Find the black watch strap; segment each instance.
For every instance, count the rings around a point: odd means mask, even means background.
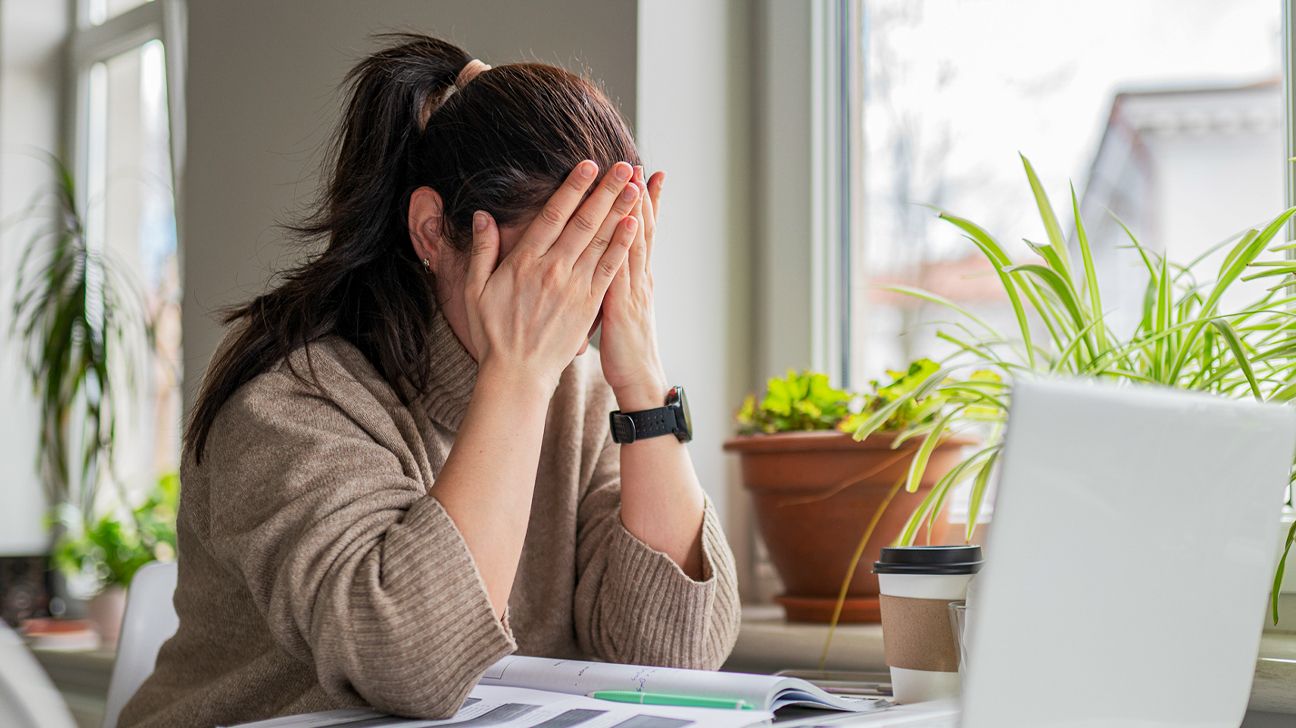
[[[671,387],[666,396],[666,406],[634,412],[613,411],[610,415],[610,427],[613,440],[620,444],[626,444],[649,438],[671,434],[681,442],[689,442],[692,438],[692,425],[688,406],[683,387],[677,386]]]
[[[677,423],[675,408],[668,406],[628,413],[617,411],[611,412],[610,421],[613,440],[618,443],[631,443],[637,440],[676,433]]]

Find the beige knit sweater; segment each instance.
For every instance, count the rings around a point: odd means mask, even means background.
[[[407,407],[356,349],[338,338],[324,339],[309,348],[319,387],[296,378],[284,363],[243,386],[219,411],[201,466],[186,458],[179,521],[178,633],[162,647],[155,671],[121,713],[121,726],[178,726],[227,724],[293,713],[365,705],[406,716],[443,717],[453,713],[487,666],[513,651],[525,654],[712,669],[721,665],[736,637],[740,611],[732,557],[709,502],[703,522],[704,579],[694,582],[667,557],[637,540],[620,522],[619,447],[610,441],[606,413],[616,407],[594,351],[580,357],[565,371],[549,409],[526,540],[506,619],[497,620],[466,544],[435,496],[435,477],[445,462],[475,385],[477,365],[439,315],[433,331],[433,384]],[[307,372],[305,352],[292,355],[297,371]]]

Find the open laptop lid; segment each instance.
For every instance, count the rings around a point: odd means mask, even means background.
[[[1149,387],[1113,387],[1084,382],[1024,381],[1015,383],[985,570],[978,576],[970,602],[970,657],[964,695],[964,728],[1071,727],[1238,726],[1247,705],[1279,535],[1281,503],[1296,449],[1296,410]]]

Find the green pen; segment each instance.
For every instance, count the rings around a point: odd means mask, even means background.
[[[698,707],[743,710],[754,710],[753,706],[746,701],[718,698],[713,698],[628,691],[596,691],[587,696],[593,698],[618,702],[679,707]]]

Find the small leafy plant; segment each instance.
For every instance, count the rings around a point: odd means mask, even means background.
[[[857,395],[832,387],[826,374],[815,372],[789,370],[785,377],[768,379],[765,395],[758,404],[755,395],[747,395],[737,416],[741,434],[745,434],[832,430],[851,414],[850,408]]]
[[[932,378],[942,373],[940,365],[928,358],[914,360],[905,371],[888,370],[889,381],[871,380],[869,392],[859,393],[832,387],[826,373],[789,370],[785,376],[768,379],[765,393],[758,401],[755,395],[748,395],[736,416],[740,434],[768,434],[791,432],[836,430],[852,433],[881,410],[887,409],[885,420],[876,430],[899,432],[915,426],[931,424],[950,406],[960,402],[958,381],[944,379],[945,388],[939,391],[931,390]],[[993,379],[997,376],[990,372],[974,372],[970,380]],[[924,387],[928,392],[921,396],[911,396]]]
[[[179,490],[179,476],[173,473],[162,477],[145,501],[129,511],[129,519],[123,520],[113,513],[102,515],[90,522],[84,522],[75,508],[66,503],[59,516],[65,531],[54,546],[53,559],[59,569],[72,578],[91,576],[99,587],[127,587],[138,569],[154,560],[173,560],[177,548],[175,524]]]

